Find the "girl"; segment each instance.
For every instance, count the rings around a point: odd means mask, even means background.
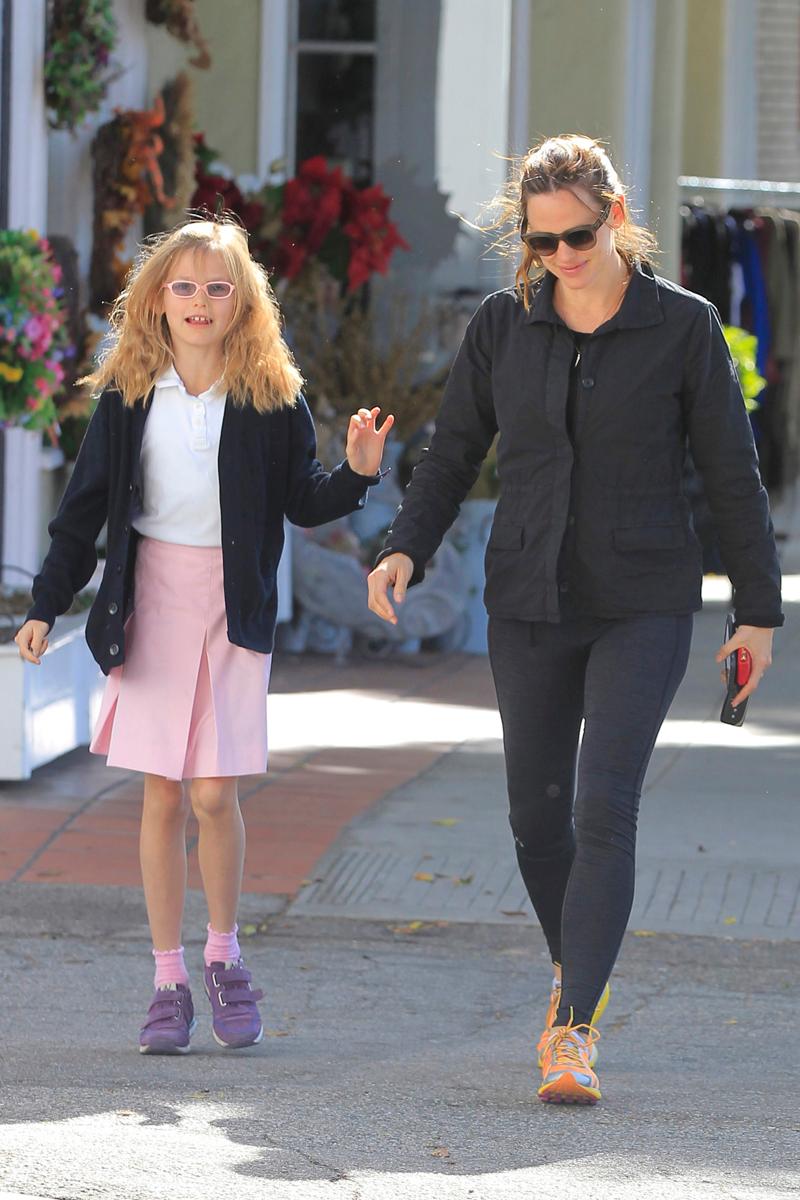
[[[33,587],[34,604],[16,638],[23,659],[39,664],[56,616],[64,612],[96,567],[95,540],[107,520],[107,557],[101,585],[87,621],[87,639],[95,658],[109,678],[91,747],[111,764],[145,773],[140,855],[155,964],[155,993],[139,1038],[141,1053],[186,1053],[195,1020],[181,937],[187,870],[185,831],[190,803],[199,823],[199,863],[210,916],[204,958],[215,1040],[225,1047],[253,1046],[263,1035],[257,1000],[238,945],[236,921],[246,837],[237,797],[237,775],[265,772],[267,759],[265,706],[276,615],[276,574],[283,543],[283,516],[301,526],[316,526],[363,507],[368,487],[378,482],[383,449],[393,418],[377,426],[378,409],[362,409],[349,420],[345,461],[328,474],[316,459],[313,422],[300,390],[302,380],[280,332],[278,307],[264,271],[250,258],[244,231],[232,222],[189,221],[144,248],[113,311],[111,347],[88,382],[103,390],[63,500],[49,530],[53,542]]]
[[[396,620],[387,589],[402,603],[407,586],[417,582],[476,477],[497,431],[500,496],[486,557],[489,654],[502,718],[512,828],[521,873],[548,942],[555,976],[539,1049],[544,1101],[594,1103],[601,1097],[595,1063],[596,1022],[608,998],[608,982],[632,906],[637,811],[643,780],[655,740],[687,665],[693,613],[701,606],[701,553],[680,487],[686,440],[703,477],[727,571],[734,585],[737,631],[716,659],[747,646],[754,660],[751,679],[734,702],[753,692],[771,661],[773,628],[782,624],[780,576],[766,494],[760,482],[750,425],[718,316],[709,302],[654,274],[649,260],[655,247],[651,234],[632,223],[621,183],[605,151],[588,137],[568,136],[545,140],[525,157],[505,210],[521,255],[515,287],[489,296],[471,322],[451,373],[429,452],[416,471],[370,581],[370,608],[390,622]],[[576,772],[580,724],[585,728]]]

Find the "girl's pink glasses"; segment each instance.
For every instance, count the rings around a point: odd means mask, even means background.
[[[192,299],[201,288],[209,299],[228,299],[235,289],[235,285],[226,281],[212,281],[202,284],[187,280],[176,280],[164,284],[163,287],[168,289],[176,298]]]

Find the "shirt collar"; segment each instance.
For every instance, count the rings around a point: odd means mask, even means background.
[[[166,387],[174,387],[184,396],[190,396],[173,363],[172,362],[156,380],[154,385],[157,390]],[[196,398],[208,402],[224,399],[226,394],[221,377]]]
[[[659,295],[658,281],[649,265],[637,263],[634,267],[620,310],[602,327],[606,332],[615,329],[648,327],[659,324],[665,319]],[[526,319],[528,323],[544,322],[564,326],[564,322],[554,308],[553,299],[555,276],[547,270],[544,275],[534,286],[533,299]]]

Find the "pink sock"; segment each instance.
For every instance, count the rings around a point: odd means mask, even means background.
[[[164,951],[152,950],[156,965],[155,974],[155,987],[159,988],[171,984],[179,984],[188,985],[189,977],[184,961],[184,948],[181,946],[176,949]]]
[[[237,936],[239,926],[235,924],[232,932],[226,933],[215,932],[209,923],[207,929],[207,940],[204,952],[204,960],[207,967],[216,962],[238,962],[241,954]]]

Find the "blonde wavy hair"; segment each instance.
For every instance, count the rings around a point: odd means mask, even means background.
[[[482,222],[482,229],[501,232],[492,247],[516,259],[521,252],[515,274],[515,286],[526,308],[530,307],[532,286],[546,273],[544,264],[521,239],[520,232],[527,213],[527,201],[532,196],[580,187],[594,198],[601,208],[621,196],[626,197],[627,192],[601,143],[585,135],[569,134],[544,139],[523,156],[512,161],[512,178],[485,209],[490,220]],[[659,253],[656,239],[649,230],[633,222],[626,202],[622,224],[612,231],[616,249],[631,267],[638,262],[649,262]]]
[[[155,381],[172,362],[173,354],[169,329],[160,305],[161,290],[177,257],[187,250],[193,253],[219,252],[235,287],[233,316],[224,341],[225,364],[221,382],[236,405],[252,404],[260,413],[294,405],[304,381],[282,336],[280,310],[264,269],[250,258],[246,234],[242,227],[226,217],[216,220],[194,219],[145,241],[112,309],[110,342],[95,370],[82,381],[99,391],[110,384],[118,388],[127,407],[148,395]]]

